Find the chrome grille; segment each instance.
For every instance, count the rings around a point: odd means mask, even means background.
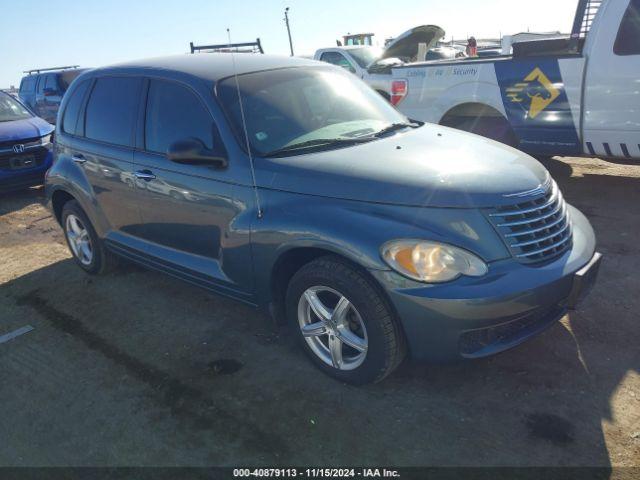
[[[11,170],[16,159],[27,157],[32,157],[35,163],[31,166],[42,166],[49,151],[46,147],[37,147],[35,148],[30,148],[26,150],[21,154],[17,154],[12,152],[6,153],[0,153],[0,170]]]
[[[17,140],[9,140],[0,142],[0,151],[2,152],[7,151],[11,151],[14,145],[18,145],[22,144],[26,147],[31,146],[35,146],[40,145],[41,137],[30,138]]]
[[[552,259],[560,255],[569,249],[572,243],[572,236],[571,225],[565,202],[560,191],[555,182],[551,181],[546,193],[530,200],[507,206],[499,207],[488,212],[488,216],[494,226],[502,236],[514,257],[523,263],[541,263]]]

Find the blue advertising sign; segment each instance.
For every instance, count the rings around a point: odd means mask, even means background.
[[[549,58],[515,60],[505,62],[495,62],[495,71],[500,88],[504,107],[509,121],[520,140],[520,148],[527,152],[537,154],[555,154],[574,155],[582,153],[577,129],[573,119],[557,59]]]

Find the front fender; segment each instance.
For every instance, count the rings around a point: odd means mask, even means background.
[[[268,300],[272,270],[280,257],[292,249],[305,248],[321,249],[342,256],[369,270],[388,270],[388,265],[381,259],[380,249],[383,244],[393,239],[410,238],[424,239],[448,243],[472,251],[488,262],[510,257],[509,253],[491,226],[479,211],[470,209],[409,207],[353,201],[275,191],[263,191],[263,196],[265,216],[252,227],[252,246],[255,264],[257,294]]]

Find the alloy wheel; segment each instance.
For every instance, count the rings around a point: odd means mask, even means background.
[[[366,358],[368,346],[368,338],[365,325],[359,313],[353,304],[342,294],[334,289],[324,286],[314,286],[305,290],[298,301],[298,322],[303,336],[307,344],[313,353],[326,364],[340,370],[352,370],[360,366]]]
[[[69,214],[66,219],[65,228],[67,238],[70,246],[75,256],[82,264],[87,266],[90,265],[93,259],[93,248],[88,230],[80,218],[73,214]]]

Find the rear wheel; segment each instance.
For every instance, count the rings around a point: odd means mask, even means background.
[[[511,126],[505,118],[501,117],[463,117],[446,118],[442,123],[443,125],[483,136],[507,145],[514,147],[518,145],[519,141]]]
[[[105,249],[104,243],[100,240],[87,216],[76,200],[71,200],[64,204],[62,212],[62,225],[67,243],[75,261],[82,269],[91,274],[100,274],[105,273],[113,268],[116,263],[116,259],[114,255]]]
[[[388,304],[368,277],[339,258],[329,256],[317,259],[302,267],[290,281],[286,298],[288,319],[306,353],[323,372],[348,383],[361,384],[380,381],[393,371],[403,360],[406,350],[403,334]]]

